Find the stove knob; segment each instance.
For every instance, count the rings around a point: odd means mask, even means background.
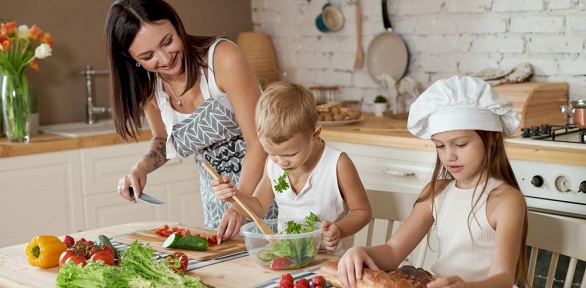
[[[582,181],[580,185],[579,184],[578,192],[586,193],[586,181]]]
[[[544,183],[543,177],[539,175],[534,175],[531,181],[531,184],[535,187],[542,187]]]

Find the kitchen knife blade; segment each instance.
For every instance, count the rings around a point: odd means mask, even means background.
[[[144,193],[141,193],[138,199],[144,202],[154,205],[162,205],[166,203],[164,202],[163,202],[151,196]],[[135,198],[135,195],[132,187],[129,187],[130,196],[134,198]]]

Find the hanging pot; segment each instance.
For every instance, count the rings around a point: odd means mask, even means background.
[[[586,128],[586,100],[574,100],[570,102],[571,104],[574,108],[573,121],[576,126],[577,127],[582,128]]]
[[[367,52],[367,68],[372,79],[376,83],[383,84],[380,78],[381,74],[386,74],[390,76],[397,82],[401,80],[407,70],[409,59],[408,50],[406,44],[398,34],[394,33],[389,19],[387,5],[387,0],[382,0],[382,14],[384,27],[386,31],[378,34],[369,45]]]

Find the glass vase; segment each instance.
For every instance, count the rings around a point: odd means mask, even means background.
[[[28,81],[24,73],[20,74],[10,75],[3,75],[2,80],[2,110],[4,126],[4,131],[9,141],[15,143],[28,143],[30,138],[29,124],[30,120],[29,90]]]

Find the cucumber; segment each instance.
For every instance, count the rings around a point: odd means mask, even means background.
[[[176,248],[192,250],[203,251],[208,248],[208,240],[201,237],[190,235],[182,236],[177,233],[173,233],[164,241],[163,246],[165,248]]]
[[[265,261],[270,261],[276,257],[276,255],[269,249],[264,249],[266,250],[262,250],[257,253],[257,256],[260,260]]]
[[[114,258],[116,262],[117,263],[120,259],[119,252],[111,243],[108,237],[104,235],[99,235],[96,241],[96,244],[109,246],[108,247],[114,252]]]

